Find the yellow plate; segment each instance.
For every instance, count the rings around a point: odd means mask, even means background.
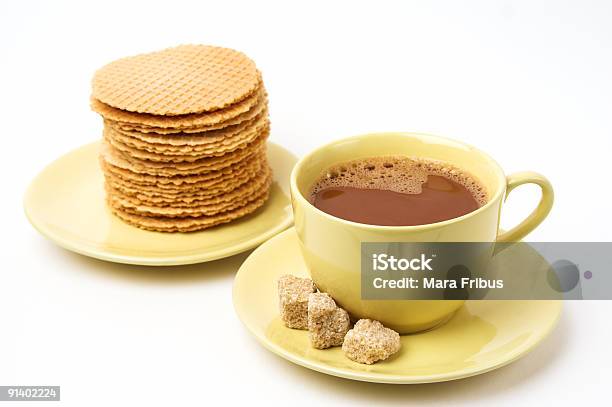
[[[292,362],[323,373],[361,381],[404,384],[438,382],[463,378],[487,372],[512,362],[523,356],[544,339],[555,326],[562,308],[561,301],[467,301],[451,320],[437,329],[417,334],[402,336],[400,352],[388,360],[372,365],[363,365],[346,359],[340,347],[324,350],[313,349],[309,344],[307,332],[286,328],[279,319],[277,302],[276,281],[279,276],[287,273],[306,277],[308,273],[301,256],[295,231],[292,227],[263,244],[250,255],[238,271],[234,282],[233,299],[237,314],[249,331],[269,350]]]
[[[175,265],[197,263],[226,257],[253,248],[290,226],[293,221],[288,189],[290,172],[297,159],[292,153],[273,143],[268,143],[268,158],[274,173],[274,182],[269,199],[264,206],[252,214],[228,224],[200,232],[186,233],[165,233],[146,231],[126,224],[112,214],[105,204],[102,172],[99,167],[98,150],[99,143],[95,142],[72,151],[51,164],[36,177],[26,193],[24,202],[25,212],[32,225],[43,235],[66,249],[91,257],[114,262],[145,265]]]

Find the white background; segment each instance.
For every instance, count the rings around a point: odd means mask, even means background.
[[[561,323],[548,340],[526,358],[510,366],[482,376],[450,383],[414,386],[395,386],[358,383],[322,375],[293,365],[265,351],[247,333],[234,314],[231,299],[232,276],[245,255],[209,264],[169,269],[155,269],[108,264],[69,253],[40,238],[22,214],[22,196],[30,180],[48,163],[68,151],[100,137],[101,121],[88,107],[91,76],[96,68],[116,58],[184,43],[205,43],[232,47],[246,52],[261,68],[270,96],[273,140],[300,155],[331,139],[372,131],[395,130],[422,131],[456,138],[475,145],[493,155],[508,173],[529,168],[547,175],[556,188],[556,204],[549,218],[529,238],[533,240],[610,241],[610,154],[612,150],[612,7],[610,2],[522,1],[287,2],[171,1],[160,3],[103,0],[89,3],[3,1],[0,6],[0,108],[2,123],[2,267],[0,273],[0,385],[61,385],[64,406],[147,405],[215,405],[225,401],[261,404],[431,405],[440,404],[500,405],[604,403],[612,377],[610,302],[567,303]],[[525,187],[511,194],[502,223],[508,227],[519,220],[535,205],[538,190]]]

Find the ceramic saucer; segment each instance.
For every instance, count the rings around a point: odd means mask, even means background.
[[[234,282],[233,299],[236,312],[243,323],[265,348],[294,363],[327,374],[362,381],[400,384],[437,382],[458,379],[484,373],[508,364],[523,356],[540,343],[553,329],[561,313],[561,301],[469,301],[443,326],[423,333],[401,336],[402,347],[399,353],[387,360],[373,365],[363,365],[346,359],[340,347],[319,351],[310,346],[307,332],[286,328],[280,320],[277,302],[276,281],[279,276],[287,273],[300,276],[307,276],[308,272],[301,256],[295,228],[291,228],[263,244],[250,255],[238,271]]]
[[[225,225],[194,233],[162,233],[142,230],[124,223],[110,212],[105,203],[103,181],[103,175],[99,167],[98,156],[99,143],[95,142],[72,151],[51,164],[36,177],[27,191],[24,202],[25,212],[32,225],[43,235],[66,249],[91,257],[114,262],[145,265],[175,265],[197,263],[227,257],[255,247],[288,227],[292,224],[292,214],[288,188],[290,172],[297,159],[292,153],[273,143],[268,143],[268,158],[274,173],[274,182],[269,199],[264,206],[252,214]]]

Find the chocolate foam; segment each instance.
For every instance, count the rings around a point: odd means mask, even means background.
[[[387,190],[409,194],[421,194],[422,186],[427,180],[429,175],[437,175],[451,180],[463,186],[469,191],[480,206],[484,205],[488,200],[488,195],[486,190],[473,176],[453,165],[440,161],[402,156],[381,156],[350,161],[332,166],[324,173],[314,185],[310,193],[311,200],[320,191],[332,187],[351,187],[365,189],[374,189]]]

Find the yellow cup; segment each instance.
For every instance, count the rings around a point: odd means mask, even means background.
[[[476,148],[454,140],[425,134],[407,133],[377,133],[342,139],[320,147],[302,158],[293,169],[291,177],[291,191],[295,225],[304,259],[317,286],[323,291],[328,293],[355,318],[369,318],[377,320],[401,333],[412,333],[432,328],[446,321],[464,302],[459,300],[361,300],[361,242],[497,242],[518,241],[538,226],[551,210],[554,197],[552,186],[544,176],[531,172],[523,172],[505,176],[500,166],[490,157]],[[332,165],[356,159],[386,155],[401,155],[438,160],[453,164],[475,176],[487,190],[489,199],[485,205],[468,214],[438,223],[415,226],[381,226],[362,224],[338,218],[316,208],[307,199],[310,189],[322,173]],[[537,208],[517,226],[503,233],[499,231],[501,207],[509,192],[521,184],[536,183],[541,189],[542,194]]]

